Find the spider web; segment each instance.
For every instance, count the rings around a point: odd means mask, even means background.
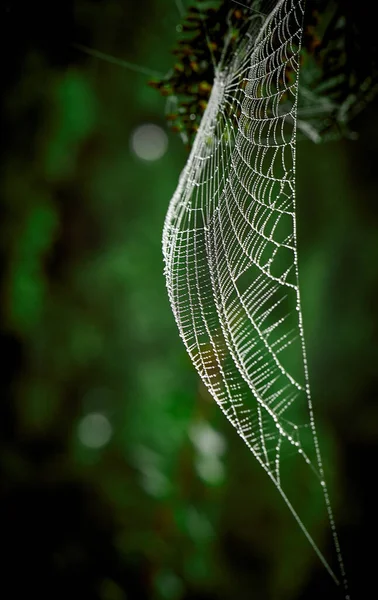
[[[335,582],[339,581],[289,500],[290,484],[286,484],[286,476],[293,468],[310,470],[324,496],[345,594],[347,590],[344,567],[324,475],[312,410],[300,304],[295,212],[295,155],[299,60],[305,0],[281,0],[277,2],[251,3],[251,18],[230,61],[222,61],[216,68],[212,92],[191,152],[168,210],[163,233],[163,248],[168,295],[181,337],[196,369],[215,400],[276,486],[304,533]]]

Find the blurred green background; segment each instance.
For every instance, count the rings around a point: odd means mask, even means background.
[[[108,600],[290,600],[340,597],[271,483],[201,385],[179,339],[166,294],[161,251],[161,232],[165,213],[187,155],[179,138],[166,130],[163,99],[147,85],[148,76],[85,55],[71,45],[81,43],[163,74],[169,70],[180,17],[174,0],[107,0],[24,4],[16,1],[3,2],[0,17],[3,67],[1,201],[1,347],[2,367],[0,408],[1,454],[0,528],[3,554],[0,593],[11,600],[26,597]],[[359,139],[318,145],[303,141],[298,148],[298,223],[300,272],[304,319],[314,403],[329,484],[352,590],[356,599],[374,585],[375,553],[367,548],[376,535],[376,495],[378,420],[377,334],[378,254],[377,161],[378,103],[371,104],[353,125]],[[324,532],[323,552],[331,551],[331,538],[324,522]],[[149,123],[154,129],[138,129]]]

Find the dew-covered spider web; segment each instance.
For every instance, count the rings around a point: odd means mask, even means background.
[[[296,112],[304,0],[275,0],[268,2],[249,2],[251,16],[232,56],[216,65],[212,92],[189,157],[168,210],[163,233],[163,247],[168,294],[181,337],[195,367],[211,394],[275,485],[329,573],[348,595],[344,567],[326,485],[313,416],[305,349],[298,279],[295,190]],[[293,469],[309,471],[325,501],[338,563],[339,576],[335,574],[295,508],[295,492],[288,476]],[[224,57],[228,54],[226,38]]]

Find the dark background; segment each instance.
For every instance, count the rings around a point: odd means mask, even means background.
[[[4,598],[123,600],[305,600],[341,597],[269,481],[198,381],[178,336],[165,291],[161,251],[161,231],[166,209],[187,156],[179,138],[167,131],[169,146],[162,159],[148,162],[137,157],[130,144],[134,130],[146,122],[165,128],[163,99],[147,85],[147,76],[86,56],[71,44],[84,44],[163,74],[170,68],[179,15],[174,0],[70,2],[39,3],[2,2],[0,14],[2,57],[1,202],[1,359],[0,438],[1,466],[0,527],[2,554],[0,592]],[[314,404],[329,486],[354,600],[374,595],[376,560],[376,493],[378,421],[377,341],[378,247],[377,166],[378,102],[372,103],[352,124],[359,138],[320,145],[302,141],[297,150],[299,258],[304,320]],[[331,536],[324,522],[323,551],[331,552]]]

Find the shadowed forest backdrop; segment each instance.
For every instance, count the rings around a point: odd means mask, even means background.
[[[169,70],[180,17],[174,0],[76,0],[49,4],[12,1],[2,3],[0,16],[3,68],[1,198],[1,346],[2,368],[0,408],[1,454],[0,531],[4,557],[0,589],[4,598],[16,599],[34,595],[41,599],[141,600],[305,600],[339,597],[332,583],[272,485],[200,383],[179,339],[165,289],[161,251],[161,232],[165,213],[187,155],[179,137],[166,130],[163,99],[146,84],[149,77],[85,55],[71,45],[81,43],[164,74]],[[367,547],[376,536],[375,479],[377,470],[378,390],[378,240],[377,173],[378,105],[375,101],[352,124],[359,138],[320,145],[301,141],[297,153],[297,184],[300,279],[313,399],[329,485],[354,599],[364,597],[364,589],[374,590],[376,558]],[[138,157],[138,126],[155,124],[162,155],[157,161]],[[317,508],[305,494],[300,500],[317,527],[324,527],[324,551],[332,544],[326,524],[317,520]]]

